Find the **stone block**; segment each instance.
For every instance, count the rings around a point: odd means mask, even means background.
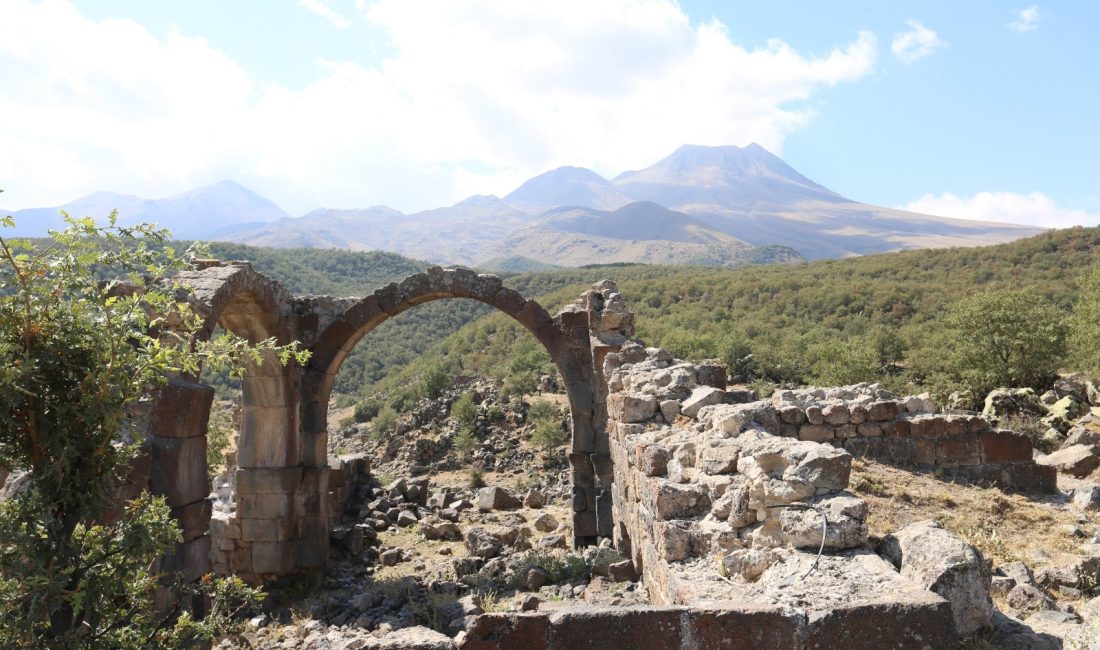
[[[882,422],[894,420],[898,417],[900,411],[898,403],[892,400],[884,400],[871,403],[867,407],[867,420]]]
[[[1007,430],[988,430],[979,434],[982,462],[987,463],[1020,462],[1030,461],[1032,457],[1033,446],[1027,437]]]
[[[237,496],[237,515],[243,519],[277,519],[288,517],[291,513],[291,500],[288,494],[269,494],[244,493]]]
[[[210,387],[185,380],[181,378],[174,378],[159,391],[150,429],[152,435],[164,438],[180,438],[204,436],[207,430],[210,410],[215,392]]]
[[[780,408],[778,412],[780,419],[783,423],[797,425],[803,424],[806,420],[805,412],[801,409],[795,406],[788,405]]]
[[[832,404],[822,408],[822,415],[825,423],[829,425],[836,426],[850,423],[850,412],[846,404]]]
[[[729,650],[754,650],[798,648],[802,647],[804,619],[803,615],[787,611],[777,606],[731,604],[727,606],[698,608],[694,607],[688,610],[688,626],[684,637],[692,639],[698,648]]]
[[[241,468],[285,467],[299,464],[300,460],[297,419],[298,409],[293,406],[245,406],[242,415],[241,434],[237,451],[237,462]]]
[[[273,519],[253,519],[241,518],[241,526],[242,540],[246,541],[263,542],[274,542],[278,540],[278,529],[277,525],[278,521]]]
[[[937,438],[935,442],[936,446],[935,465],[942,467],[952,467],[976,465],[981,463],[981,449],[979,440],[975,434],[968,434],[963,436],[946,436]]]
[[[652,477],[666,476],[668,463],[671,458],[671,454],[668,449],[658,445],[649,444],[651,445],[639,446],[637,449],[637,465],[639,469],[644,475]]]
[[[852,424],[844,424],[836,427],[835,433],[835,437],[841,440],[855,437],[858,435],[857,430],[857,426]]]
[[[824,418],[822,408],[816,405],[813,405],[806,408],[805,412],[806,420],[811,424],[816,425],[820,425],[824,424]]]
[[[701,363],[696,368],[697,381],[701,385],[714,387],[723,390],[727,388],[727,370],[724,365],[717,363]]]
[[[573,531],[574,537],[594,537],[598,535],[598,531],[597,518],[595,510],[587,510],[574,513],[573,520]]]
[[[296,557],[297,545],[295,541],[271,542],[258,542],[252,544],[251,548],[252,556],[252,568],[254,573],[264,575],[284,575],[294,570]]]
[[[662,481],[653,486],[653,494],[654,514],[658,520],[686,519],[706,513],[710,507],[710,499],[705,489],[700,486],[675,484]]]
[[[686,416],[691,418],[695,418],[703,407],[713,405],[725,403],[725,391],[721,389],[710,386],[701,386],[694,389],[691,394],[682,402],[681,409],[681,413]]]
[[[172,509],[172,516],[178,521],[185,542],[205,534],[210,528],[211,510],[212,505],[210,499],[203,499],[199,501]]]
[[[885,603],[841,605],[828,610],[810,612],[807,618],[805,649],[810,650],[881,650],[885,648],[918,648],[938,649],[955,647],[957,640],[949,606],[942,598],[924,600],[897,600]]]
[[[461,646],[462,650],[500,650],[504,648],[521,648],[525,650],[548,650],[549,616],[544,613],[488,613],[476,617],[467,631]]]
[[[869,417],[869,411],[867,406],[863,404],[854,404],[850,406],[850,423],[854,425],[858,425],[867,421]]]
[[[739,455],[739,448],[733,443],[706,447],[700,451],[697,466],[707,475],[728,474],[735,472]]]
[[[881,424],[877,422],[862,422],[857,427],[857,435],[861,437],[875,437],[883,435],[883,432]]]
[[[1043,466],[1033,462],[1024,463],[1006,463],[1001,466],[1001,483],[1024,491],[1030,491],[1051,494],[1057,492],[1057,470],[1052,467]]]
[[[682,646],[682,623],[684,610],[680,608],[637,607],[633,608],[579,609],[557,611],[550,616],[549,648],[566,650],[604,650],[610,648],[645,648],[649,650],[679,650]]]
[[[169,506],[174,508],[183,506],[206,498],[210,491],[210,486],[207,482],[206,450],[207,445],[205,436],[184,438],[168,438],[152,437],[148,438],[148,446],[151,465],[149,483],[151,492],[165,496]]]
[[[302,481],[302,467],[287,467],[285,468],[238,468],[235,474],[235,480],[239,494],[259,493],[284,494],[296,492]]]
[[[614,393],[609,395],[607,400],[609,417],[625,423],[634,423],[647,421],[655,415],[658,407],[657,401],[654,397],[647,395],[637,395],[626,393]]]
[[[804,424],[799,429],[799,439],[813,442],[832,441],[835,437],[835,432],[834,428],[826,425],[818,424]]]
[[[666,422],[670,424],[674,423],[677,418],[680,414],[680,403],[678,400],[668,400],[660,401],[659,407],[662,415]]]

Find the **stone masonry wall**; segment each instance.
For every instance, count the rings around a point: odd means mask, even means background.
[[[251,495],[238,495],[235,487],[236,471],[229,471],[215,479],[214,491],[211,499],[213,506],[209,523],[211,540],[210,565],[214,572],[220,575],[239,573],[249,577],[253,571],[254,543],[242,538],[242,525],[252,525],[238,516],[238,498],[256,498]],[[370,461],[363,453],[329,458],[328,491],[325,496],[330,517],[325,529],[327,531],[333,528],[348,501],[354,496],[355,487],[369,478],[370,470]],[[286,500],[285,495],[272,495],[251,506],[250,512],[257,515],[265,514],[272,525],[279,526],[278,522],[287,520],[284,509]]]
[[[690,594],[684,591],[693,580],[677,583],[674,564],[719,557],[723,571],[754,578],[779,558],[769,548],[818,548],[822,543],[822,514],[829,520],[824,537],[824,547],[838,550],[862,546],[866,540],[866,503],[846,491],[850,472],[851,454],[834,446],[772,434],[778,422],[774,409],[762,402],[733,405],[712,400],[720,389],[699,385],[699,367],[675,360],[663,350],[628,344],[606,359],[605,374],[609,377],[608,420],[615,479],[616,542],[621,551],[628,552],[645,577],[652,601],[661,605],[690,603],[701,595],[695,585]]]
[[[941,469],[946,476],[1032,491],[1055,491],[1055,472],[1032,461],[1033,446],[1027,438],[1008,430],[994,428],[985,417],[971,414],[937,414],[935,404],[927,394],[899,399],[874,385],[861,385],[824,389],[778,390],[769,401],[779,417],[770,430],[780,435],[842,447],[858,457],[868,457],[895,464]]]

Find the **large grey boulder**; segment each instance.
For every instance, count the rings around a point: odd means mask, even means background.
[[[1059,471],[1078,477],[1084,477],[1100,466],[1100,456],[1097,452],[1097,447],[1086,445],[1072,445],[1036,459],[1037,464],[1053,467]]]
[[[519,499],[514,496],[507,489],[494,486],[479,488],[477,495],[477,509],[483,512],[487,512],[495,510],[506,510],[519,508],[522,505]]]
[[[999,388],[990,392],[985,399],[983,411],[984,415],[1000,417],[1023,415],[1038,417],[1046,415],[1047,409],[1033,389],[1027,388]]]
[[[901,574],[946,599],[950,603],[957,634],[967,636],[992,625],[993,609],[990,593],[991,574],[979,551],[934,521],[922,521],[910,525],[884,538],[880,546],[880,553],[900,570]]]

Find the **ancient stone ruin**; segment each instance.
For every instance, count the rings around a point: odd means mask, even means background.
[[[295,297],[245,263],[210,262],[176,279],[206,323],[205,336],[219,327],[253,340],[297,341],[313,354],[305,367],[267,362],[247,369],[236,468],[219,484],[213,510],[206,481],[205,433],[213,391],[189,378],[174,378],[150,408],[148,487],[167,496],[185,532],[173,565],[194,578],[212,569],[257,581],[322,569],[328,560],[329,536],[350,490],[370,470],[360,458],[328,458],[326,451],[328,404],[335,376],[352,347],[381,322],[421,303],[442,298],[469,298],[491,305],[523,324],[547,350],[561,374],[571,413],[572,542],[580,548],[609,537],[642,575],[651,601],[661,607],[482,615],[464,635],[463,648],[566,648],[599,647],[696,648],[827,648],[941,647],[990,623],[989,570],[971,548],[945,529],[901,530],[875,553],[867,549],[867,503],[847,491],[852,454],[908,465],[934,467],[957,476],[1035,490],[1053,489],[1054,471],[1033,463],[1030,442],[975,415],[937,415],[928,397],[897,398],[873,385],[778,392],[764,401],[747,391],[727,390],[725,369],[716,365],[693,365],[633,341],[633,317],[613,282],[601,282],[554,317],[492,276],[436,267],[375,291],[365,298]],[[956,576],[946,588],[938,579],[946,573]]]

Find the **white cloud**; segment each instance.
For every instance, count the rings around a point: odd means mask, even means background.
[[[1040,192],[1021,194],[1006,192],[981,192],[967,199],[948,192],[938,196],[930,194],[899,208],[904,210],[947,217],[1028,225],[1050,228],[1063,228],[1077,225],[1092,226],[1100,225],[1100,213],[1091,213],[1084,210],[1058,207],[1053,200]]]
[[[1018,32],[1026,32],[1034,30],[1038,28],[1040,20],[1040,13],[1038,5],[1031,5],[1026,8],[1015,12],[1016,19],[1007,25],[1009,28]]]
[[[202,39],[175,33],[160,39],[132,21],[90,21],[64,0],[0,0],[7,36],[0,43],[0,171],[6,208],[56,204],[101,188],[158,197],[224,178],[238,179],[297,213],[318,205],[357,207],[384,202],[405,210],[431,207],[475,193],[505,193],[525,178],[562,164],[586,165],[608,175],[649,164],[683,144],[745,144],[754,141],[780,154],[785,137],[814,116],[810,101],[822,89],[869,74],[877,57],[876,38],[868,32],[822,56],[804,55],[778,39],[752,50],[733,42],[724,26],[715,21],[694,25],[673,0],[561,0],[557,2],[385,0],[363,4],[363,18],[389,39],[386,59],[369,67],[353,61],[323,61],[315,81],[299,89],[255,82],[237,62]]]
[[[929,29],[919,22],[914,20],[910,20],[906,22],[910,30],[905,32],[895,33],[891,43],[891,50],[901,61],[907,65],[927,56],[946,46],[946,42],[939,38],[935,31]]]
[[[340,14],[330,7],[322,0],[299,0],[299,5],[311,12],[330,22],[334,27],[341,29],[348,28],[351,24],[351,20]]]

